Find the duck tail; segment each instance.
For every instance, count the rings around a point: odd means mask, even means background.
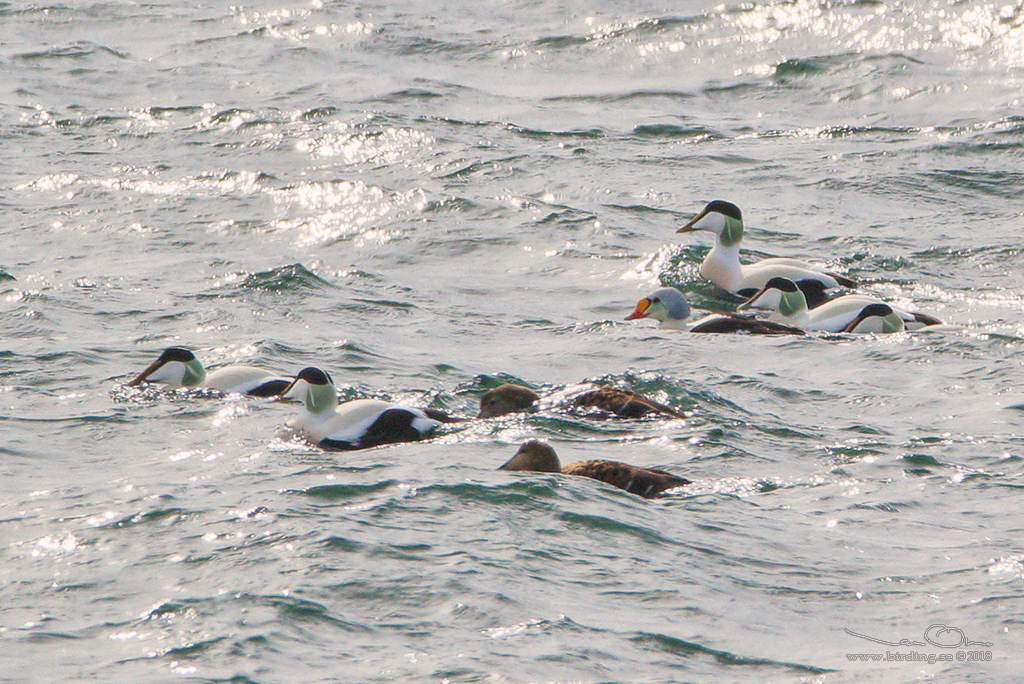
[[[858,282],[844,275],[832,272],[827,272],[828,275],[832,277],[842,286],[850,289],[854,289],[858,286]]]

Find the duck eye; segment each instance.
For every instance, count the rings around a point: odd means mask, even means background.
[[[660,303],[660,298],[658,297],[653,297],[649,299],[652,304],[655,303]]]

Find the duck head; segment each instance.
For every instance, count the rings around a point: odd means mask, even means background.
[[[782,277],[774,277],[767,281],[763,288],[752,296],[749,300],[738,306],[736,310],[745,310],[753,308],[757,308],[778,311],[787,317],[796,315],[807,311],[807,302],[804,294],[792,280]]]
[[[798,287],[804,295],[807,302],[808,309],[813,309],[829,300],[829,291],[824,282],[814,279],[807,279],[796,282]]]
[[[160,357],[129,383],[128,386],[135,386],[144,382],[163,383],[172,387],[197,387],[206,377],[205,369],[192,352],[186,349],[177,347],[172,347],[165,350]]]
[[[553,448],[546,443],[536,440],[531,440],[523,443],[514,456],[507,462],[498,468],[499,470],[549,472],[561,472],[560,462]]]
[[[857,316],[843,331],[850,333],[888,333],[903,332],[905,328],[905,322],[889,305],[882,303],[873,303],[864,307]]]
[[[310,413],[317,414],[332,410],[338,405],[337,394],[331,378],[325,371],[314,367],[307,367],[298,373],[292,383],[281,392],[281,397],[287,399],[293,399],[303,402]]]
[[[690,314],[690,308],[682,293],[678,289],[669,287],[659,289],[639,300],[634,311],[624,320],[633,320],[645,318],[651,318],[660,322],[680,322],[686,319]]]
[[[737,245],[741,241],[743,233],[742,213],[738,206],[723,200],[715,200],[710,203],[688,223],[675,231],[678,233],[705,230],[715,233],[722,245],[727,246]]]
[[[510,384],[503,384],[484,393],[480,400],[480,409],[477,418],[492,418],[512,413],[532,410],[540,397],[536,392],[520,385]]]

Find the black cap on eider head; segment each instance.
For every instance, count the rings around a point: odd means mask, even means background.
[[[888,304],[882,303],[871,303],[863,308],[860,313],[859,318],[865,318],[875,316],[883,317],[888,316],[894,313],[892,308]]]
[[[812,278],[800,280],[796,283],[798,287],[804,295],[809,309],[815,308],[828,300],[828,289],[824,282]]]
[[[786,292],[795,292],[799,289],[794,281],[788,278],[776,276],[766,282],[764,289],[777,289]]]
[[[316,367],[308,367],[301,370],[295,377],[295,381],[303,380],[312,385],[321,385],[334,384],[328,373]]]
[[[161,355],[137,376],[126,385],[129,386],[136,386],[148,380],[151,375],[169,363],[177,362],[188,365],[196,361],[196,357],[192,352],[186,349],[178,347],[171,347],[164,350]],[[196,383],[201,382],[202,376],[195,378]]]
[[[192,361],[196,358],[193,352],[187,349],[179,347],[169,347],[161,355],[158,360],[163,363],[174,362],[188,363]]]
[[[723,200],[714,200],[706,206],[703,213],[707,213],[716,212],[738,220],[742,220],[742,216],[741,211],[738,206],[730,202]]]

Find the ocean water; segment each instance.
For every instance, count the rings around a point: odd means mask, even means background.
[[[1024,628],[1024,537],[1018,511],[1024,480],[1024,240],[1024,5],[974,2],[538,2],[0,3],[0,430],[0,681],[682,682],[1011,681],[1019,677]],[[329,370],[344,397],[384,397],[470,416],[485,389],[514,380],[551,394],[587,382],[640,390],[686,413],[686,420],[593,421],[556,410],[448,426],[432,441],[336,454],[290,440],[282,431],[296,404],[124,386],[168,345],[193,348],[207,366],[246,362],[291,374],[310,364]],[[697,274],[712,237],[674,230],[715,197],[739,203],[746,219],[744,258],[793,254],[854,276],[868,291],[940,317],[955,327],[940,333],[792,338],[687,334],[624,319],[639,298],[661,285],[679,286],[698,310],[729,310],[733,305]],[[526,438],[549,440],[565,462],[598,457],[669,469],[694,483],[654,502],[588,480],[495,471]]]

